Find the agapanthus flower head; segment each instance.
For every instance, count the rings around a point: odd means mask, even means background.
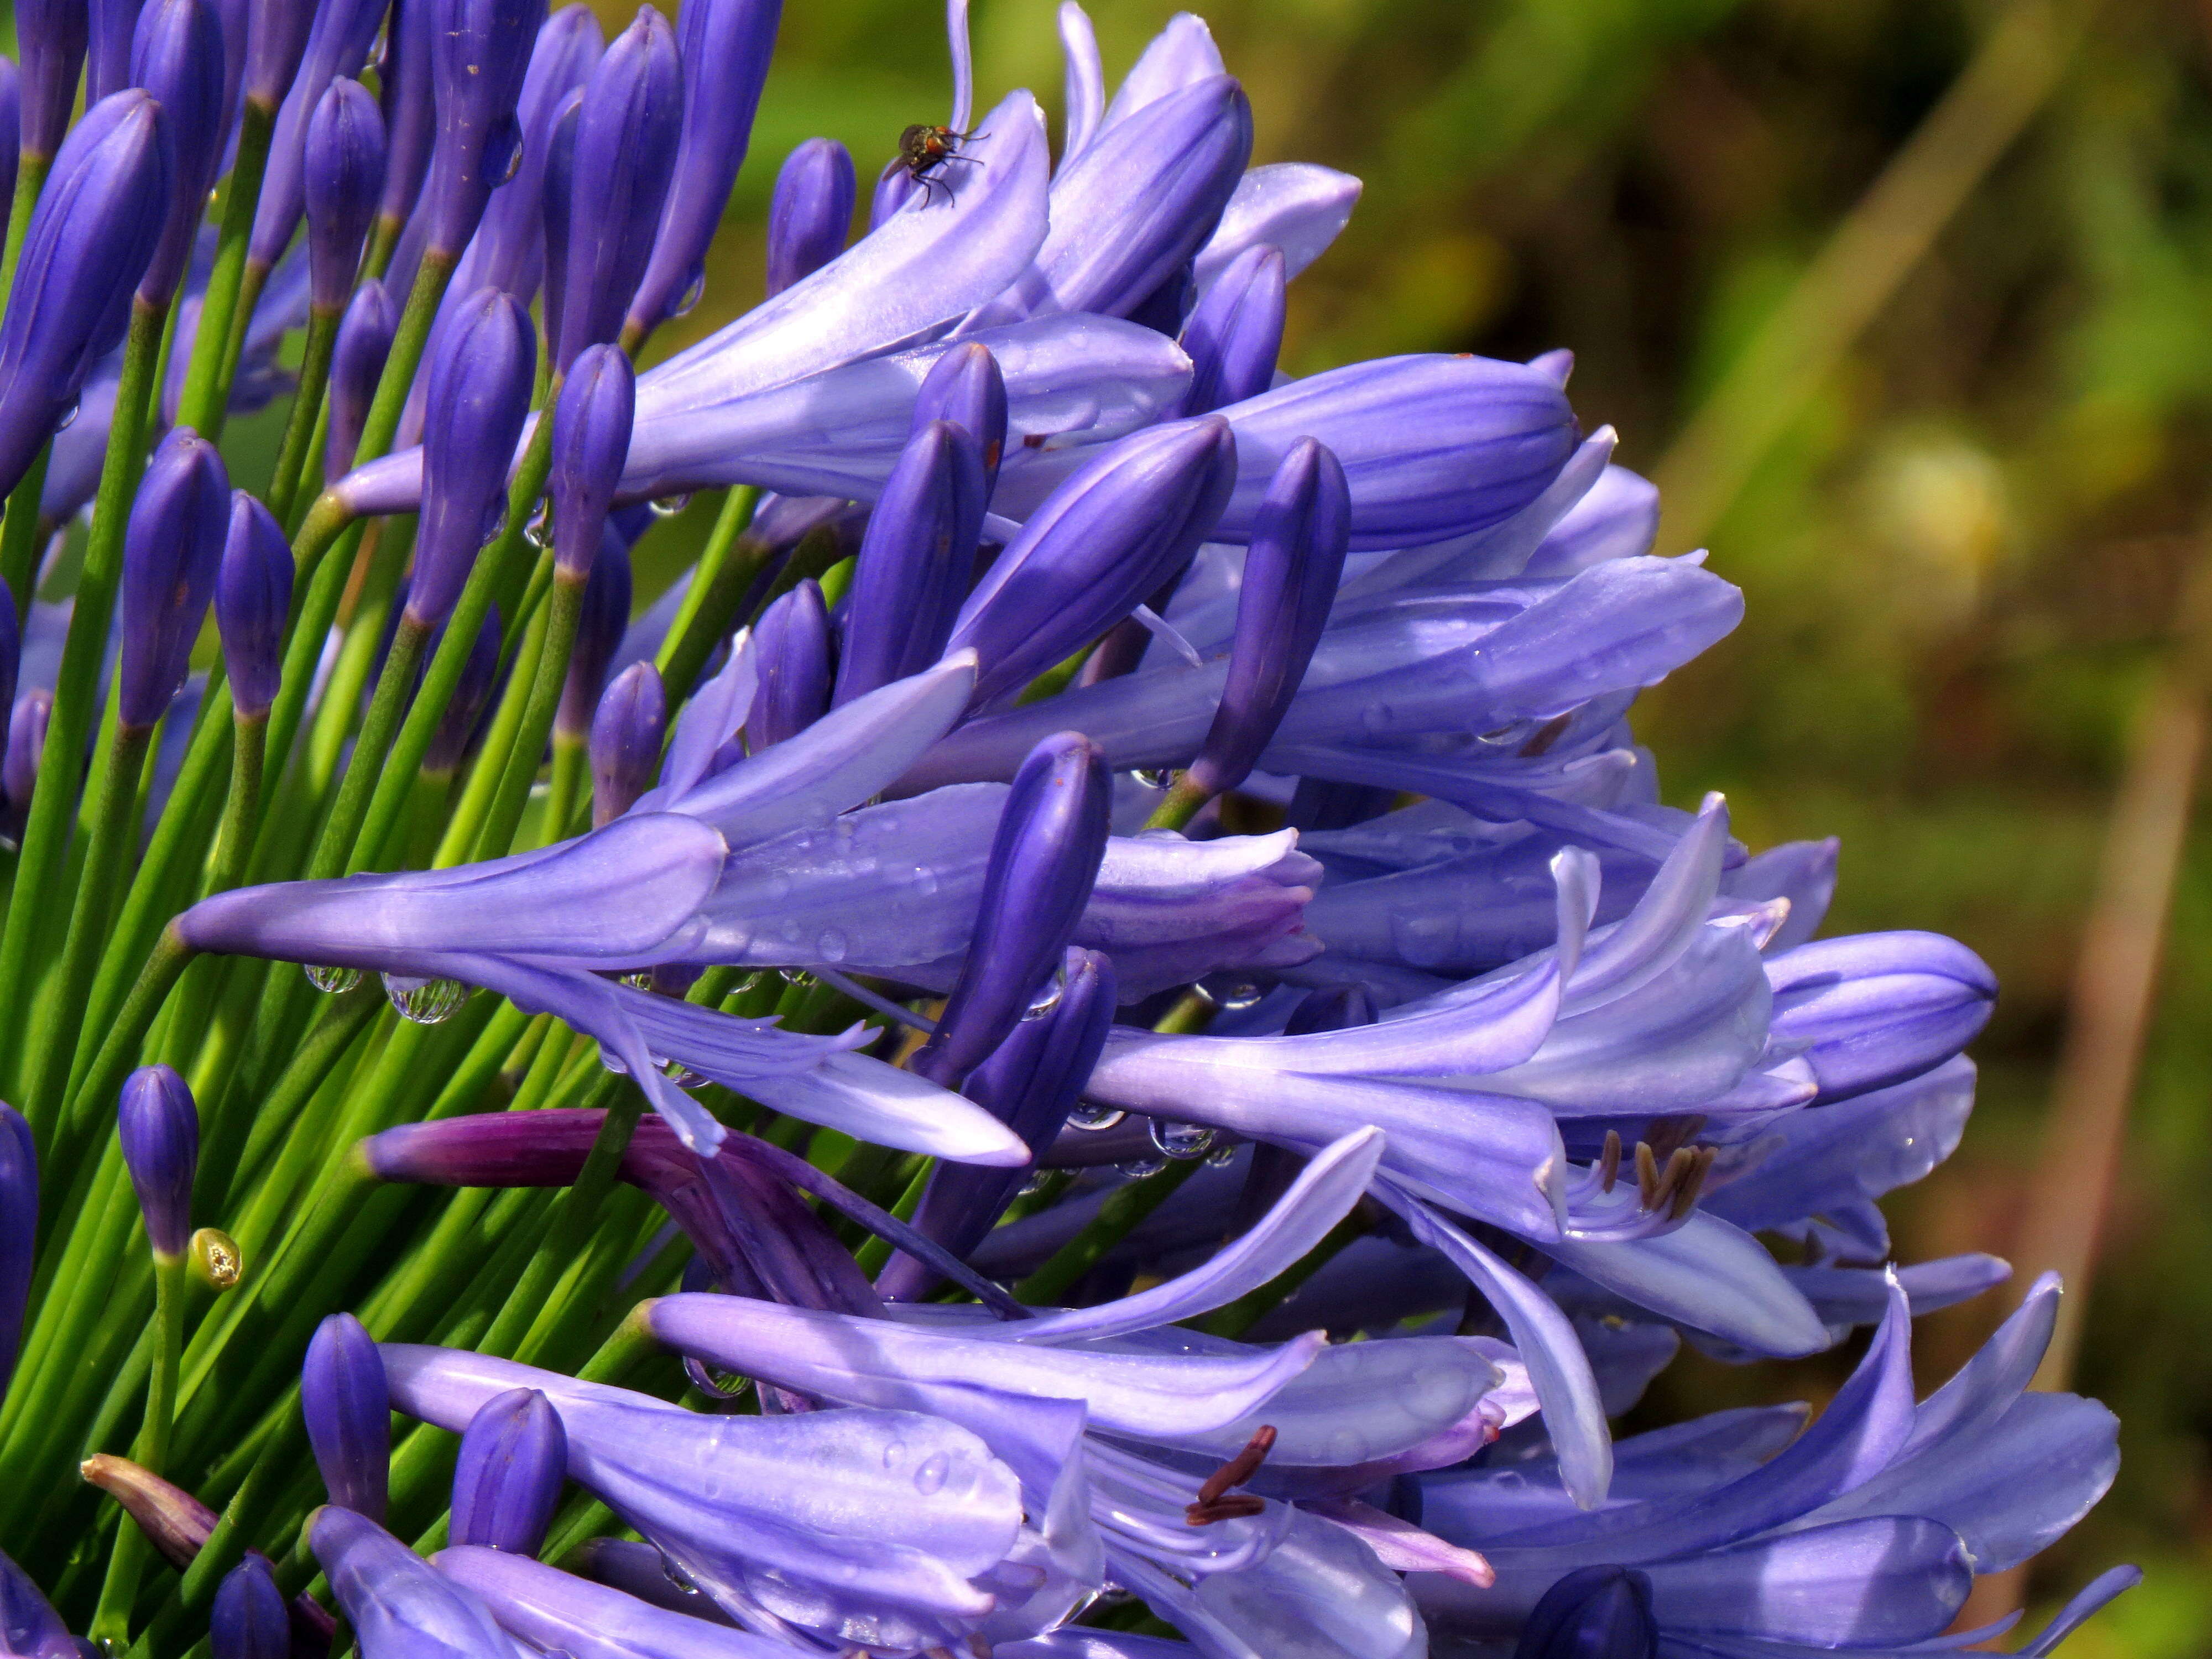
[[[767,294],[771,297],[820,268],[843,251],[850,228],[857,188],[854,164],[848,150],[836,140],[816,137],[794,148],[780,169],[772,194],[767,234]]]
[[[269,1561],[258,1553],[249,1553],[225,1575],[218,1587],[210,1613],[209,1645],[212,1659],[283,1659],[291,1649],[290,1620],[284,1596],[276,1585]]]
[[[405,615],[418,625],[436,625],[452,611],[478,551],[495,534],[505,507],[507,470],[530,404],[536,361],[535,335],[527,316],[511,295],[485,289],[467,300],[453,317],[430,367],[424,439],[425,492]]]
[[[304,166],[304,205],[308,225],[312,301],[317,310],[335,314],[345,307],[383,186],[386,165],[386,133],[375,100],[358,82],[343,77],[332,81],[318,104],[307,131]]]
[[[233,491],[225,539],[216,580],[214,607],[234,708],[248,718],[264,714],[274,702],[280,684],[283,635],[292,595],[295,562],[282,528],[256,497],[243,489]]]
[[[583,88],[567,173],[569,195],[562,301],[554,362],[565,369],[586,346],[614,341],[647,265],[676,167],[685,103],[684,68],[679,61],[676,30],[648,3],[610,46]]]
[[[149,1242],[157,1257],[179,1258],[184,1255],[191,1234],[190,1203],[199,1152],[199,1120],[191,1092],[183,1078],[170,1067],[155,1064],[134,1072],[124,1085],[118,1109],[118,1133],[124,1160],[137,1195]]]
[[[557,1411],[541,1392],[517,1389],[484,1402],[463,1432],[454,1478],[449,1537],[457,1546],[479,1546],[532,1557],[541,1548],[567,1475],[567,1438]]]
[[[191,653],[215,592],[231,515],[229,480],[216,447],[187,428],[177,428],[156,449],[135,498],[125,537],[121,592],[123,632],[120,654],[118,714],[125,725],[149,728],[166,713],[187,675]]]
[[[134,88],[116,94],[90,108],[62,143],[25,234],[0,335],[0,482],[11,490],[60,420],[75,404],[94,364],[119,343],[128,320],[129,301],[154,254],[169,207],[170,167],[163,113],[149,94]]]
[[[54,157],[67,131],[88,39],[88,0],[26,0],[15,8],[17,52],[21,77],[21,150],[33,158]]]
[[[355,1316],[340,1312],[322,1321],[308,1346],[301,1374],[301,1407],[317,1464],[333,1503],[373,1521],[382,1519],[388,1498],[391,1399],[377,1346]]]
[[[211,0],[147,0],[130,40],[128,77],[121,85],[136,85],[158,101],[169,147],[169,200],[158,245],[137,292],[148,305],[165,307],[183,277],[224,144],[225,44],[220,15]]]

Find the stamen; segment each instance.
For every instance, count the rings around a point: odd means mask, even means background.
[[[1232,1494],[1210,1503],[1194,1503],[1186,1507],[1185,1522],[1193,1528],[1203,1527],[1221,1521],[1256,1516],[1264,1513],[1267,1507],[1265,1500],[1250,1495]]]
[[[1650,1142],[1639,1140],[1635,1148],[1635,1161],[1639,1195],[1643,1207],[1647,1210],[1657,1209],[1660,1200],[1658,1188],[1659,1170],[1656,1156]]]
[[[1262,1425],[1237,1455],[1223,1464],[1200,1485],[1197,1500],[1200,1505],[1213,1504],[1233,1488],[1243,1485],[1259,1470],[1277,1439],[1277,1431],[1273,1425]]]
[[[1602,1193],[1610,1194],[1617,1183],[1623,1152],[1622,1140],[1617,1130],[1607,1131],[1601,1158],[1598,1165]]]
[[[1669,1219],[1682,1219],[1693,1208],[1717,1158],[1718,1149],[1712,1147],[1686,1149],[1696,1162],[1685,1175],[1677,1188],[1669,1213]]]

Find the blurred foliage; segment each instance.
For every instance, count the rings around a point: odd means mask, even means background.
[[[1997,968],[2005,999],[1982,1044],[1983,1102],[1960,1152],[1933,1179],[1891,1203],[1903,1255],[2008,1248],[2037,1140],[2106,803],[2135,710],[2209,522],[2203,484],[2212,442],[2212,7],[2143,0],[2098,9],[2053,95],[1767,458],[1711,536],[1714,568],[1747,590],[1749,617],[1738,635],[1646,700],[1639,718],[1672,799],[1725,788],[1750,842],[1838,833],[1845,843],[1837,927],[1936,927],[1966,939]],[[1616,424],[1626,464],[1652,470],[1735,353],[1961,71],[2001,8],[1940,0],[1217,0],[1206,13],[1256,110],[1259,160],[1313,159],[1359,173],[1367,189],[1347,234],[1295,288],[1285,366],[1298,373],[1387,351],[1455,349],[1520,358],[1564,343],[1580,357],[1572,392],[1586,425]],[[2212,1651],[2212,1223],[2198,1197],[2212,1182],[2212,829],[2193,839],[2106,1261],[2094,1286],[2081,1385],[2121,1413],[2124,1465],[2112,1497],[2035,1571],[2031,1600],[2047,1604],[2115,1558],[2142,1561],[2151,1582],[2092,1626],[2071,1651],[2154,1658]],[[906,0],[819,0],[787,10],[780,61],[704,305],[682,327],[695,338],[758,295],[761,222],[775,167],[794,142],[820,131],[846,141],[871,179],[903,125],[943,109],[946,79],[939,9]],[[981,99],[1027,83],[1056,109],[1060,72],[1050,0],[975,0]],[[1745,1371],[1686,1358],[1644,1410],[1654,1418],[1832,1388],[1848,1355]],[[2008,1305],[2001,1294],[1922,1322],[1923,1377],[1948,1374]],[[1101,0],[1091,9],[1114,76],[1173,9],[1168,0]]]

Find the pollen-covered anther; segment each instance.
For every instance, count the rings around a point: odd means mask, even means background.
[[[1196,1501],[1185,1508],[1186,1524],[1200,1528],[1223,1520],[1253,1516],[1265,1512],[1265,1500],[1232,1491],[1255,1475],[1276,1442],[1277,1430],[1272,1425],[1262,1425],[1237,1455],[1220,1466],[1201,1484]]]

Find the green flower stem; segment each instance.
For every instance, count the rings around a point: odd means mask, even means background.
[[[26,1114],[33,1122],[52,1121],[58,1115],[70,1061],[75,1054],[82,1015],[137,838],[139,792],[155,728],[126,724],[118,726],[92,811],[84,863],[68,926],[52,1012],[27,1061],[22,1090]]]
[[[112,428],[83,568],[58,675],[55,697],[17,866],[15,892],[42,896],[39,904],[11,904],[0,950],[0,1055],[17,1056],[12,1091],[20,1098],[23,1060],[35,1046],[21,1024],[34,976],[60,920],[61,905],[46,896],[60,893],[88,733],[119,574],[125,526],[143,459],[148,408],[164,313],[134,300]],[[51,1139],[53,1125],[33,1121],[42,1143]]]
[[[311,309],[297,387],[271,480],[266,506],[280,525],[289,524],[315,449],[313,440],[320,421],[341,312]]]
[[[1199,1323],[1200,1329],[1219,1337],[1239,1338],[1291,1296],[1338,1254],[1371,1230],[1367,1218],[1356,1206],[1309,1252],[1268,1282],[1219,1309]]]
[[[350,587],[337,617],[343,632],[337,654],[303,744],[302,795],[320,813],[329,810],[351,734],[362,713],[373,676],[380,672],[379,648],[386,643],[386,627],[399,590],[403,568],[412,541],[402,522],[385,520],[369,525],[349,575]],[[319,819],[310,812],[296,821],[303,827]],[[301,846],[290,854],[295,860],[307,854]]]
[[[240,313],[252,226],[264,176],[276,110],[274,105],[249,98],[244,103],[234,165],[224,185],[216,251],[203,302],[201,319],[179,402],[179,422],[212,439],[219,436],[230,385],[223,368],[227,359],[235,365],[229,349],[230,335],[245,331]]]
[[[1014,1289],[1018,1297],[1027,1304],[1055,1305],[1091,1269],[1202,1165],[1203,1158],[1173,1162],[1155,1174],[1134,1179],[1111,1193],[1083,1230]]]
[[[656,660],[672,708],[685,697],[717,641],[728,633],[738,605],[770,555],[769,547],[744,535],[757,508],[760,491],[746,485],[728,491],[679,610],[665,638]]]
[[[52,167],[53,156],[24,149],[19,151],[17,174],[5,240],[4,254],[0,254],[0,309],[3,309],[9,295],[30,218]]]
[[[445,869],[468,860],[479,841],[527,709],[528,688],[536,679],[538,659],[543,651],[546,621],[543,611],[532,621],[518,650],[514,665],[483,743],[432,861],[432,868]]]
[[[294,541],[295,571],[294,605],[277,696],[270,713],[267,748],[282,776],[310,692],[329,629],[339,607],[363,527],[351,520],[343,505],[327,493],[315,501]]]
[[[606,1114],[580,1172],[562,1195],[540,1242],[487,1336],[479,1345],[479,1352],[526,1361],[551,1337],[548,1317],[556,1320],[565,1310],[563,1299],[553,1294],[557,1281],[580,1262],[619,1175],[621,1163],[640,1118],[644,1101],[638,1087],[621,1088],[623,1079],[610,1073],[591,1103],[606,1100]]]
[[[536,556],[523,532],[531,509],[543,489],[551,463],[551,422],[541,416],[510,487],[506,530],[477,558],[404,725],[401,728],[345,867],[348,873],[373,866],[404,816],[414,782],[508,567]],[[486,790],[495,785],[505,754],[496,716],[453,821],[457,824],[471,809],[481,776]]]
[[[4,522],[0,524],[0,580],[4,580],[13,599],[19,627],[26,620],[35,592],[38,565],[48,534],[40,510],[45,481],[52,458],[52,439],[40,449],[29,470],[8,497]]]
[[[538,845],[549,844],[567,836],[589,791],[588,737],[556,729],[552,742],[552,759],[543,820],[536,839]]]
[[[511,851],[557,713],[581,612],[586,579],[580,574],[559,570],[553,581],[544,635],[517,733],[507,750],[505,769],[475,848],[477,859],[498,858]]]
[[[1213,797],[1214,793],[1194,782],[1188,771],[1177,773],[1172,785],[1145,824],[1146,830],[1182,830]]]
[[[140,1047],[176,981],[197,953],[172,930],[165,928],[148,957],[138,978],[71,1100],[67,1127],[73,1139],[97,1119],[104,1102],[112,1100],[134,1063]]]
[[[152,1360],[143,1422],[132,1451],[133,1461],[158,1475],[167,1468],[184,1311],[185,1258],[155,1253],[155,1307]],[[99,1606],[88,1633],[103,1648],[128,1641],[130,1615],[149,1547],[145,1534],[126,1517],[119,1527]]]
[[[387,775],[387,758],[403,714],[415,691],[416,675],[434,634],[430,625],[403,613],[398,624],[368,713],[357,735],[338,792],[307,866],[308,879],[327,878],[344,873],[356,842],[361,833],[380,775]],[[415,768],[397,773],[404,780]]]

